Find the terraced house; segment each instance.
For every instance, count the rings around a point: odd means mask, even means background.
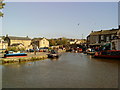
[[[113,44],[115,47],[115,45],[120,46],[119,44],[120,40],[119,42],[120,34],[120,28],[117,29],[105,30],[97,31],[93,31],[90,33],[91,34],[87,36],[87,43],[90,45],[105,45],[107,43],[113,43],[111,44],[113,48]],[[116,40],[118,41],[115,41]]]
[[[5,39],[4,37],[4,42],[5,40],[8,44],[8,46],[15,46],[20,45],[24,46],[25,49],[28,49],[31,43],[31,39],[27,36],[28,37],[22,37],[10,36],[6,35]]]
[[[120,30],[118,29],[113,29],[111,30],[106,30],[96,31],[92,31],[88,37],[87,38],[87,42],[88,40],[89,44],[103,44],[107,42],[109,42],[115,38],[117,36],[118,36]]]

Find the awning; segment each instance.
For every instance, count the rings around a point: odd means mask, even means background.
[[[112,43],[108,43],[104,45],[102,46],[105,47],[106,47],[110,45]]]

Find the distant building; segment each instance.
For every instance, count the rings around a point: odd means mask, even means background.
[[[80,39],[76,41],[76,44],[86,44],[87,40],[85,39]]]
[[[86,39],[71,39],[69,42],[69,44],[82,44],[86,43]]]
[[[33,46],[37,46],[39,48],[45,47],[49,47],[49,41],[45,38],[34,38],[34,40],[33,38],[31,43]]]
[[[2,50],[3,49],[7,49],[8,45],[8,43],[1,38],[3,37],[0,37],[0,49]]]
[[[17,45],[24,46],[25,49],[28,49],[30,44],[31,44],[31,40],[28,36],[26,37],[20,37],[10,36],[6,35],[5,39],[4,37],[4,42],[5,40],[8,44],[8,46],[16,46]]]
[[[69,44],[76,44],[77,40],[78,39],[71,39],[70,41],[69,39]]]

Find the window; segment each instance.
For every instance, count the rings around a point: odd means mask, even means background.
[[[109,41],[109,36],[107,36],[106,39],[106,41]]]
[[[102,34],[101,36],[101,40],[104,40],[104,36]]]
[[[44,44],[45,44],[44,40],[43,43]]]
[[[111,39],[113,39],[114,35],[111,35]]]

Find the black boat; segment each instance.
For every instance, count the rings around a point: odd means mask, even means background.
[[[55,50],[50,50],[52,51],[48,54],[48,58],[58,58],[59,56],[58,52]]]

